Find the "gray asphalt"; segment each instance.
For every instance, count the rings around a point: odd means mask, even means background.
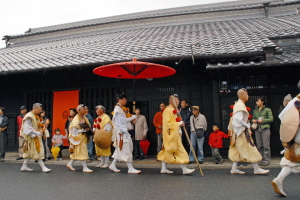
[[[175,174],[160,174],[160,169],[143,169],[142,174],[135,175],[126,173],[128,169],[122,168],[122,173],[114,173],[107,169],[103,169],[95,168],[95,173],[82,173],[82,166],[75,166],[77,171],[69,171],[69,169],[61,165],[46,165],[53,170],[49,173],[42,173],[40,167],[36,164],[30,163],[29,167],[33,168],[34,172],[19,172],[21,164],[11,163],[0,163],[0,200],[15,200],[20,199],[29,200],[33,199],[50,200],[70,199],[74,200],[105,199],[201,199],[214,199],[218,200],[231,199],[247,200],[252,199],[284,199],[275,194],[270,183],[275,176],[279,173],[280,168],[271,169],[270,175],[252,175],[252,169],[245,169],[247,175],[230,175],[228,169],[208,169],[204,170],[204,177],[200,176],[199,171],[194,172],[192,175],[182,175],[180,169],[174,169]],[[293,174],[286,179],[285,186],[285,191],[288,195],[287,199],[300,199],[299,178],[299,174]]]

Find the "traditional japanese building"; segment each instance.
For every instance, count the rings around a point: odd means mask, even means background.
[[[15,122],[19,106],[24,105],[29,107],[35,102],[42,102],[48,116],[52,119],[53,91],[79,89],[80,93],[80,101],[90,107],[91,112],[95,116],[94,106],[101,104],[107,108],[108,112],[112,111],[116,101],[115,94],[119,91],[123,91],[129,95],[129,102],[133,100],[133,80],[114,79],[97,76],[91,71],[96,67],[111,63],[130,60],[134,59],[162,64],[172,67],[177,71],[174,76],[160,79],[136,80],[136,99],[138,106],[142,108],[142,112],[147,118],[150,129],[148,135],[151,145],[150,153],[155,153],[156,146],[155,131],[152,121],[154,115],[159,109],[159,103],[167,101],[169,95],[174,93],[179,94],[180,98],[188,100],[191,105],[199,105],[208,122],[208,132],[210,132],[213,123],[219,123],[222,130],[226,132],[231,110],[229,108],[237,99],[236,93],[239,88],[247,88],[251,97],[247,105],[254,109],[256,96],[264,96],[274,115],[274,122],[271,127],[272,154],[277,156],[282,148],[279,136],[279,126],[278,111],[285,95],[290,94],[294,96],[298,93],[296,85],[300,77],[299,65],[300,61],[300,0],[255,0],[230,2],[165,9],[116,16],[37,28],[31,28],[23,34],[3,36],[7,47],[0,49],[0,106],[4,106],[10,119],[8,143],[10,149],[17,149],[17,136]],[[205,146],[205,152],[209,155],[209,147]]]

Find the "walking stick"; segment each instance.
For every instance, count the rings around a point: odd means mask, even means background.
[[[194,150],[188,134],[186,130],[185,126],[183,126],[183,129],[187,139],[190,146],[190,150],[192,151],[194,157],[199,168],[200,173],[203,178],[204,174],[203,173],[200,165],[198,159]],[[177,112],[177,116],[181,118],[180,112],[179,111],[176,105],[175,100],[173,95],[173,101],[175,108]]]

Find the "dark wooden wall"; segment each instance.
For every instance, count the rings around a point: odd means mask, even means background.
[[[244,69],[238,70],[205,71],[205,62],[200,60],[196,60],[196,64],[192,65],[191,61],[183,61],[178,65],[173,64],[176,61],[166,61],[161,63],[175,68],[177,72],[174,76],[150,81],[144,80],[137,80],[135,90],[133,86],[133,80],[118,80],[97,76],[92,73],[94,66],[60,70],[48,70],[41,72],[1,76],[0,84],[5,84],[7,87],[1,87],[0,106],[5,106],[10,117],[9,139],[8,143],[11,149],[16,148],[18,142],[14,125],[15,118],[21,105],[25,105],[30,108],[34,102],[38,102],[42,103],[48,117],[52,120],[52,105],[53,91],[58,90],[80,89],[80,102],[89,106],[92,116],[95,117],[95,106],[100,104],[106,107],[108,115],[112,111],[116,102],[116,93],[121,92],[125,92],[129,97],[129,102],[134,100],[148,105],[144,107],[148,123],[149,129],[148,138],[151,143],[150,154],[156,154],[156,140],[155,129],[152,123],[153,116],[159,109],[160,102],[167,102],[169,95],[176,93],[183,99],[189,100],[190,106],[195,105],[200,106],[202,114],[206,116],[208,123],[208,133],[212,132],[212,127],[213,123],[220,123],[222,131],[227,132],[227,127],[230,113],[229,106],[237,100],[236,94],[237,88],[250,86],[249,93],[251,97],[247,105],[254,108],[256,97],[261,95],[266,97],[268,102],[267,104],[274,112],[275,121],[272,125],[272,154],[276,156],[281,148],[279,137],[279,121],[276,117],[278,108],[286,94],[290,93],[294,96],[297,92],[296,84],[299,77],[299,68],[291,66],[283,71],[279,68],[270,68],[266,69],[260,68],[253,70]],[[228,80],[230,86],[231,92],[227,94],[219,92],[219,84],[220,80]],[[204,148],[206,156],[211,154],[206,140]],[[265,86],[260,89],[256,88],[261,85]]]

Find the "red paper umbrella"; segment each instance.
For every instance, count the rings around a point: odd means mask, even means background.
[[[141,142],[140,140],[140,145],[142,150],[146,156],[147,156],[150,144],[151,143],[147,140],[142,140]]]
[[[147,79],[160,78],[170,76],[175,74],[176,72],[173,68],[158,64],[138,61],[134,58],[133,61],[124,62],[116,63],[98,67],[93,70],[93,74],[94,73],[101,76],[113,78],[130,79]]]

